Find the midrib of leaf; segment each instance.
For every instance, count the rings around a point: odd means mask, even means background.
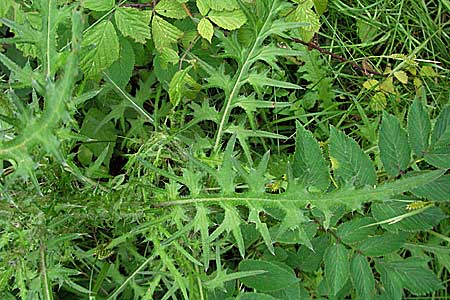
[[[289,193],[277,195],[269,194],[264,194],[256,196],[250,193],[238,194],[234,196],[210,196],[194,197],[187,199],[177,200],[157,203],[154,207],[163,207],[179,205],[193,205],[199,203],[213,203],[226,202],[245,205],[249,203],[273,204],[294,203],[299,207],[308,204],[316,205],[322,207],[326,205],[332,206],[338,203],[343,204],[366,203],[364,202],[389,200],[389,197],[428,183],[438,178],[444,174],[447,170],[437,170],[428,173],[411,177],[400,179],[396,181],[384,184],[374,187],[368,187],[356,190],[339,190],[335,192],[320,194]]]
[[[259,32],[257,37],[251,49],[246,56],[243,64],[239,71],[239,74],[235,82],[228,98],[225,105],[217,133],[214,146],[214,152],[217,152],[220,146],[221,139],[224,132],[224,127],[228,120],[233,101],[239,91],[242,84],[241,80],[248,72],[250,66],[253,62],[252,58],[255,51],[262,41],[261,32],[266,32],[266,27],[272,19],[272,15],[275,10],[276,1],[274,1],[270,10],[270,12]]]

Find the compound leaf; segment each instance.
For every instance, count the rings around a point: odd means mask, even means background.
[[[121,7],[116,10],[114,17],[118,28],[122,35],[126,37],[130,37],[137,42],[141,43],[145,43],[147,39],[151,38],[150,28],[149,25],[151,17],[151,13],[148,11],[142,11],[134,8],[126,7]]]

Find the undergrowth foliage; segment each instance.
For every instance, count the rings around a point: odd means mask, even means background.
[[[339,65],[341,74],[321,54],[295,42],[312,43],[326,17],[327,1],[162,0],[146,3],[106,0],[65,1],[61,0],[18,1],[7,0],[0,2],[1,66],[0,147],[1,172],[0,185],[0,295],[2,299],[401,299],[405,297],[446,297],[445,284],[449,273],[448,204],[450,197],[450,105],[427,99],[432,84],[449,84],[430,65],[422,66],[423,76],[407,69],[417,82],[410,97],[401,100],[393,82],[397,79],[408,92],[405,61],[377,79],[361,79],[358,97],[336,84],[352,70]],[[382,94],[384,105],[374,106],[374,96]],[[385,103],[390,96],[393,100],[392,110]]]

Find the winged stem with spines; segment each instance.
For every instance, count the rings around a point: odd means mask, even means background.
[[[230,37],[226,37],[221,31],[217,33],[226,51],[225,55],[234,58],[238,63],[239,66],[229,85],[226,80],[221,84],[225,92],[225,101],[220,111],[220,119],[215,137],[214,147],[214,151],[217,152],[221,146],[223,135],[228,124],[230,114],[233,108],[237,106],[237,102],[242,86],[246,83],[286,88],[299,89],[298,85],[268,78],[263,74],[252,72],[252,68],[257,61],[264,61],[270,64],[275,64],[275,57],[280,56],[290,56],[297,55],[301,52],[277,47],[271,44],[264,46],[263,44],[270,35],[281,35],[286,31],[305,25],[297,22],[287,22],[277,18],[280,11],[290,6],[287,2],[277,1],[268,1],[264,0],[259,2],[256,7],[257,12],[250,11],[245,5],[241,6],[246,15],[249,20],[249,25],[254,32],[253,40],[248,50],[239,44],[236,36],[236,32],[232,33]],[[214,74],[218,73],[202,63],[205,70]]]
[[[9,160],[15,164],[15,176],[27,176],[31,178],[35,186],[39,189],[39,185],[35,173],[35,162],[30,154],[33,149],[38,146],[63,163],[64,159],[59,148],[59,141],[54,130],[60,123],[68,120],[69,112],[68,107],[70,103],[78,69],[77,64],[82,31],[81,16],[74,6],[58,10],[56,0],[44,0],[40,2],[39,9],[43,16],[42,20],[42,30],[38,31],[26,25],[21,25],[9,20],[4,19],[0,20],[4,24],[28,37],[27,41],[39,49],[39,61],[42,67],[32,70],[27,67],[22,68],[0,52],[0,61],[11,70],[14,78],[22,83],[24,87],[31,87],[44,98],[44,108],[36,114],[22,104],[20,99],[10,90],[10,99],[16,107],[22,107],[22,116],[17,119],[20,124],[11,124],[16,126],[16,135],[11,139],[0,142],[0,159]],[[68,54],[62,72],[62,78],[55,79],[55,74],[60,70],[56,68],[58,59],[67,54],[58,53],[56,44],[57,30],[64,19],[69,17],[72,12],[72,50]],[[16,43],[16,38],[3,39],[2,43]]]

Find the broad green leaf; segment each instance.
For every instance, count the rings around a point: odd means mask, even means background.
[[[412,190],[410,191],[415,195],[429,200],[436,201],[450,201],[450,174],[441,176],[441,177],[429,183]]]
[[[402,286],[410,291],[413,295],[424,295],[431,292],[445,288],[436,276],[430,269],[423,267],[423,264],[414,257],[409,258],[404,260],[388,261],[383,262],[382,266],[391,278],[395,278],[396,281],[400,282]]]
[[[178,19],[182,19],[186,17],[187,15],[181,4],[176,0],[162,0],[158,2],[158,3],[154,8],[157,13],[161,15],[166,17]]]
[[[198,24],[197,26],[197,30],[200,35],[201,36],[205,39],[209,41],[211,43],[212,38],[213,36],[214,30],[213,26],[210,21],[206,18],[202,18]]]
[[[406,240],[407,235],[402,233],[403,234],[397,234],[386,232],[381,235],[371,237],[363,240],[361,244],[358,248],[364,255],[369,256],[382,256],[396,251],[402,247]]]
[[[429,143],[431,128],[431,123],[427,112],[421,101],[415,100],[409,109],[408,114],[408,122],[407,126],[409,139],[410,144],[412,149],[417,156],[422,157],[428,148],[429,147]]]
[[[208,15],[209,19],[218,26],[227,30],[234,30],[239,28],[246,23],[247,19],[245,15],[242,11],[243,10],[237,9],[239,10],[229,11],[211,11]]]
[[[330,156],[334,173],[336,177],[345,183],[351,183],[358,187],[368,185],[372,186],[376,183],[377,177],[374,167],[368,155],[364,153],[356,142],[352,138],[348,137],[343,133],[339,131],[335,128],[331,126],[330,133]]]
[[[385,291],[385,295],[384,295],[387,299],[398,300],[402,300],[403,292],[403,286],[401,281],[397,274],[389,272],[384,261],[376,261],[375,267],[378,272]]]
[[[82,0],[82,6],[88,9],[95,11],[106,11],[111,9],[114,8],[115,2],[115,0]]]
[[[196,0],[196,4],[198,9],[201,14],[201,15],[205,16],[209,11],[211,8],[209,2],[210,4],[210,0]]]
[[[351,220],[341,224],[338,226],[336,234],[343,242],[347,244],[358,243],[362,242],[363,240],[367,238],[375,232],[375,226],[365,226],[376,222],[372,218],[368,217],[362,217],[358,218],[354,218]]]
[[[317,14],[322,15],[323,15],[327,8],[328,4],[328,0],[313,0],[314,6],[317,13]]]
[[[407,170],[410,160],[410,155],[411,151],[409,147],[408,138],[406,131],[402,129],[397,118],[383,111],[383,117],[379,133],[379,142],[380,156],[387,173],[392,176],[397,176]]]
[[[112,65],[119,57],[120,48],[119,41],[112,23],[108,20],[104,20],[90,30],[86,32],[82,44],[81,60],[80,63],[81,68],[87,77],[91,77],[97,75],[98,73]]]
[[[294,161],[292,166],[294,178],[300,178],[305,187],[312,187],[322,191],[326,190],[329,186],[330,180],[329,168],[322,154],[322,151],[318,143],[310,131],[305,130],[301,124],[297,122],[296,125],[297,129],[296,134],[296,146],[294,156]]]
[[[122,38],[120,41],[120,54],[119,59],[114,62],[108,69],[107,72],[111,78],[120,88],[124,89],[128,83],[132,75],[132,72],[134,68],[135,61],[135,57],[133,49],[131,45],[127,40]]]
[[[237,0],[223,0],[219,1],[213,0],[208,0],[209,5],[211,9],[219,11],[228,10],[234,10],[239,8],[239,5]]]
[[[256,276],[241,278],[240,281],[246,286],[254,289],[259,292],[267,292],[280,290],[288,287],[298,282],[298,279],[295,275],[294,271],[289,267],[281,263],[275,263],[266,261],[252,260],[243,260],[239,263],[238,270],[241,271],[254,271],[258,270],[265,271],[265,273]]]
[[[375,282],[372,270],[366,258],[360,254],[356,254],[352,260],[350,269],[351,273],[351,277],[353,284],[355,288],[358,299],[370,300],[374,298],[376,292],[375,287]]]
[[[435,167],[443,169],[449,169],[450,167],[450,145],[438,145],[434,147],[431,151],[427,152],[424,158],[426,162],[434,166]],[[445,134],[449,136],[450,136],[450,127],[449,127]]]
[[[437,146],[437,145],[442,146],[448,146],[450,142],[450,105],[448,105],[443,108],[438,117],[432,132],[431,139],[431,147],[433,148]]]
[[[312,0],[308,0],[300,3],[295,10],[295,11],[286,17],[286,22],[302,22],[308,25],[300,27],[296,30],[299,36],[303,41],[308,42],[313,38],[314,34],[318,32],[320,28],[319,16],[312,10],[313,2]]]
[[[340,244],[333,244],[326,249],[324,257],[325,271],[325,279],[328,285],[330,294],[335,295],[342,289],[347,282],[350,275],[349,252],[344,245]]]
[[[298,264],[298,268],[303,271],[312,273],[318,270],[321,264],[326,250],[330,244],[330,237],[326,235],[321,235],[311,240],[312,249],[303,244],[297,251]]]
[[[4,0],[0,1],[0,17],[2,17],[6,16],[9,11],[9,10],[12,6],[14,2],[13,0]],[[1,23],[0,26],[1,28]]]
[[[117,27],[124,37],[130,37],[139,43],[145,43],[147,39],[151,39],[150,27],[149,27],[151,16],[151,12],[128,7],[119,7],[115,12],[114,16],[116,23]]]
[[[171,46],[171,44],[176,43],[178,39],[183,36],[183,32],[173,25],[162,18],[158,16],[153,16],[152,25],[153,40],[156,48],[159,52],[164,52],[165,48]]]
[[[275,298],[267,294],[257,293],[243,293],[236,298],[236,300],[276,300],[279,298]]]
[[[406,231],[419,231],[431,229],[438,224],[443,219],[447,216],[437,207],[431,207],[420,213],[410,216],[392,224],[384,224],[381,226],[388,230],[395,232],[399,230]],[[374,203],[372,206],[372,215],[378,222],[391,219],[400,216],[409,212],[406,208],[407,203],[396,201],[380,203]]]

